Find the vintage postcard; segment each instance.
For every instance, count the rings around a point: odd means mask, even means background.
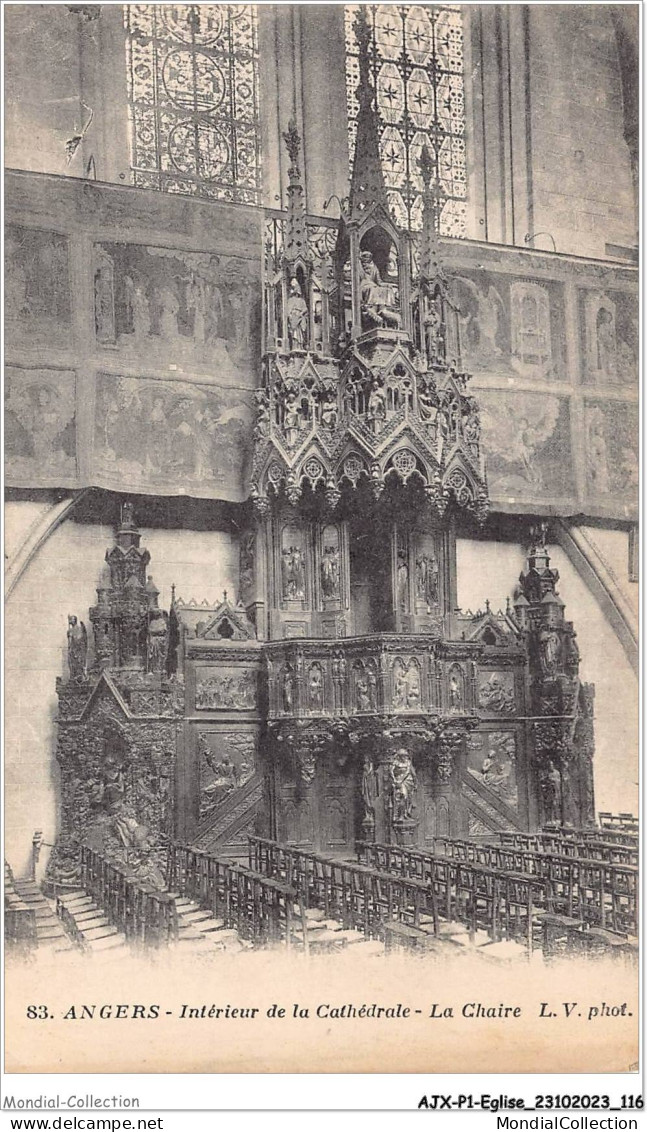
[[[4,4],[5,215],[4,524],[5,1070],[8,1074],[447,1073],[627,1074],[627,1088],[592,1107],[635,1108],[638,1059],[638,5],[632,4]]]

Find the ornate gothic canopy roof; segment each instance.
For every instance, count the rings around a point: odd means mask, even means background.
[[[473,511],[481,521],[487,512],[488,498],[477,402],[467,391],[469,376],[461,371],[458,315],[440,260],[438,245],[438,212],[430,156],[423,150],[420,163],[424,187],[424,226],[419,267],[412,278],[411,236],[399,230],[389,210],[380,162],[373,89],[369,74],[369,33],[365,14],[358,15],[356,31],[359,46],[358,127],[349,205],[341,217],[331,279],[315,280],[308,246],[299,165],[300,138],[292,122],[285,136],[291,164],[283,254],[276,271],[265,283],[264,386],[258,391],[251,494],[259,511],[268,511],[272,499],[284,492],[290,504],[297,505],[305,486],[322,490],[329,507],[337,506],[344,488],[354,489],[365,476],[379,499],[390,476],[406,484],[413,476],[422,481],[426,497],[442,515],[450,503]]]

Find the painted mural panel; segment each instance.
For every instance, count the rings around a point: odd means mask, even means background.
[[[9,223],[5,231],[5,313],[7,342],[20,342],[27,334],[30,338],[45,339],[51,344],[69,346],[71,313],[68,239],[64,235],[42,229],[32,229]]]
[[[104,487],[118,487],[123,490],[216,497],[238,501],[246,497],[246,469],[252,418],[251,393],[173,381],[125,377],[101,373],[97,377],[94,435],[94,460],[93,481]]]
[[[548,380],[567,380],[565,372],[565,338],[562,285],[556,281],[526,279],[488,271],[463,271],[453,279],[454,296],[459,310],[463,366],[470,372],[499,376],[516,375],[527,379]]]
[[[218,378],[218,384],[255,385],[254,364],[260,353],[260,278],[258,264],[239,257],[121,243],[103,243],[95,246],[94,281],[96,338],[103,345],[149,357],[180,361],[189,355],[194,363],[207,365]]]
[[[541,499],[546,501],[571,497],[575,491],[571,449],[569,404],[566,398],[527,391],[479,390],[478,394],[490,492],[493,499]]]
[[[639,313],[635,294],[622,291],[582,290],[579,294],[579,310],[581,334],[582,378],[587,384],[604,385],[636,386],[638,374]]]
[[[499,798],[513,808],[517,807],[518,797],[516,770],[516,740],[513,731],[497,731],[476,733],[469,738],[467,764],[469,773],[475,777],[483,786],[490,790]]]
[[[585,448],[587,497],[593,502],[602,502],[620,499],[629,509],[637,506],[639,477],[638,446],[638,404],[612,400],[586,401],[584,410],[586,439]]]
[[[14,486],[42,486],[75,484],[77,476],[76,397],[76,374],[70,370],[31,369],[8,365],[5,372],[5,422],[4,433],[5,455],[5,472],[8,483]]]

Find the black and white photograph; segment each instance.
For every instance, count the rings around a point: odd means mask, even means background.
[[[425,1074],[408,1107],[432,1107],[433,1074],[498,1074],[589,1074],[621,1119],[637,1116],[639,1022],[639,3],[276,4],[22,3],[4,6],[4,791],[5,1095],[21,1096],[20,1075],[39,1075],[41,1094],[57,1094],[56,1074],[158,1074],[249,1074]]]

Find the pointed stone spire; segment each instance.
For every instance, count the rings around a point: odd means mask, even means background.
[[[284,261],[292,265],[299,259],[306,261],[310,259],[310,253],[307,235],[305,203],[299,164],[301,141],[295,121],[291,119],[283,136],[290,160],[288,172],[289,182],[287,192],[288,197],[284,252]]]
[[[375,104],[375,91],[370,78],[370,52],[371,30],[366,7],[360,7],[353,26],[358,47],[359,81],[357,89],[358,108],[356,141],[350,192],[350,216],[356,217],[375,204],[382,204],[388,213],[389,209],[379,149],[379,142]]]
[[[419,161],[419,166],[424,186],[423,195],[423,225],[420,255],[420,278],[430,283],[442,275],[443,270],[440,256],[439,239],[441,203],[438,190],[439,186],[435,171],[434,161],[429,148],[425,145],[422,150]]]

